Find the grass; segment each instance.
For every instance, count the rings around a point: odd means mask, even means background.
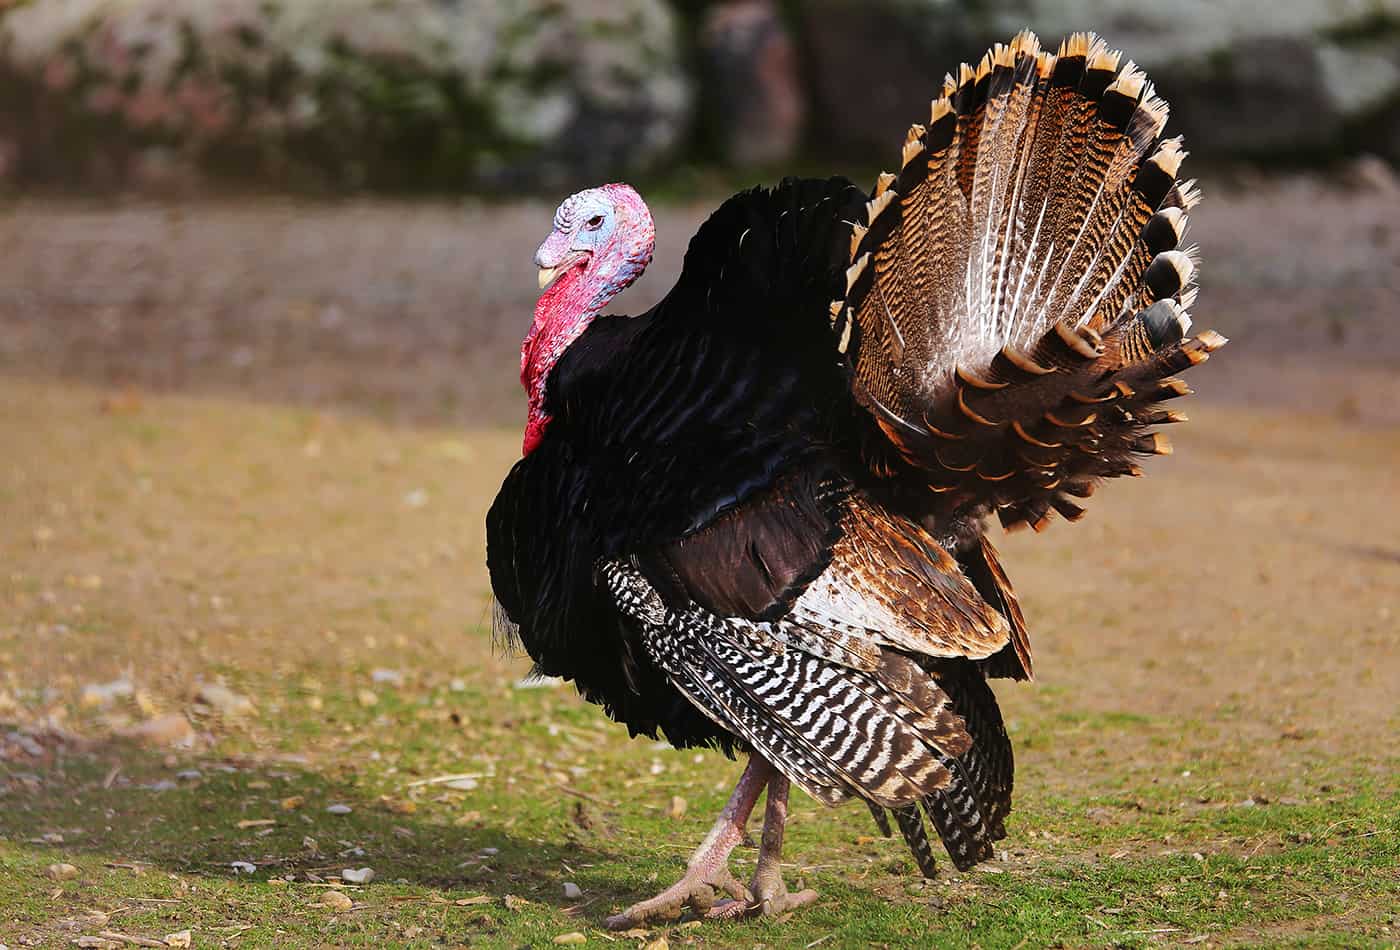
[[[702,946],[1137,946],[1141,945],[1394,946],[1400,935],[1400,770],[1392,689],[1400,650],[1388,610],[1397,587],[1395,563],[1347,542],[1350,521],[1304,493],[1276,500],[1294,465],[1314,472],[1318,495],[1381,486],[1400,449],[1392,434],[1312,427],[1306,439],[1268,417],[1212,410],[1181,454],[1148,481],[1171,507],[1142,506],[1145,485],[1105,492],[1085,526],[1005,545],[1035,627],[1041,683],[998,687],[1018,754],[1017,803],[998,862],[924,883],[899,843],[878,838],[863,808],[828,810],[796,798],[788,841],[789,878],[819,889],[823,900],[786,920],[700,926],[681,923],[620,937],[601,930],[604,916],[670,882],[724,800],[739,767],[720,756],[632,739],[563,687],[526,687],[524,662],[491,649],[480,523],[495,484],[517,450],[517,434],[385,427],[374,420],[209,400],[125,396],[0,377],[0,444],[16,448],[3,467],[0,600],[0,944],[59,947],[104,930],[151,938],[190,928],[197,946],[538,946],[575,931],[590,945],[654,942]],[[185,746],[150,746],[112,738],[130,724],[173,712],[190,717],[195,737]],[[199,682],[214,679],[254,700],[254,714],[222,714],[191,700]],[[84,687],[125,677],[134,691],[107,704],[82,701]],[[1346,594],[1309,613],[1308,581],[1334,576]],[[1145,543],[1179,570],[1167,588],[1135,553]],[[369,884],[333,886],[343,868],[373,867]],[[1222,478],[1252,487],[1216,504]],[[321,902],[335,888],[354,901],[345,911]],[[740,849],[735,872],[749,873],[756,851]],[[72,863],[76,876],[54,881],[47,868]]]

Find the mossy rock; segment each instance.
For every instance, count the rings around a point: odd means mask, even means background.
[[[147,177],[153,168],[233,177],[265,185],[405,189],[552,187],[605,174],[654,166],[672,150],[688,125],[691,94],[680,63],[673,19],[661,0],[599,0],[561,4],[540,0],[305,0],[277,3],[266,0],[91,0],[73,5],[29,3],[0,18],[0,71],[10,176],[21,181],[127,185]]]

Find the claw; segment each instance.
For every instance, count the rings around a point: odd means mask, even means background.
[[[788,780],[763,761],[754,756],[708,838],[692,856],[680,881],[653,897],[637,903],[605,921],[608,929],[628,930],[656,920],[676,920],[687,908],[701,919],[734,919],[757,916],[778,916],[816,901],[817,892],[807,889],[789,895],[781,876],[780,857],[787,814]],[[766,785],[768,792],[764,828],[756,872],[751,887],[744,887],[732,874],[727,863],[730,852],[743,840],[745,825],[758,795]],[[721,893],[728,898],[716,900]]]

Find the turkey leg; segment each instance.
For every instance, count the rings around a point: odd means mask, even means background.
[[[654,919],[676,919],[687,905],[701,916],[728,916],[726,909],[734,905],[742,910],[752,902],[752,896],[733,876],[728,867],[728,856],[743,839],[745,827],[759,795],[776,775],[771,765],[757,755],[752,755],[724,809],[705,839],[689,860],[686,873],[679,881],[656,896],[633,905],[621,914],[608,917],[607,927],[617,930],[629,929]],[[728,894],[733,900],[716,905],[717,892]]]
[[[769,781],[764,824],[756,872],[751,887],[753,900],[744,911],[765,916],[778,915],[816,901],[817,894],[814,890],[805,889],[795,894],[788,894],[781,872],[781,856],[788,811],[787,807],[790,783],[785,776],[775,773]]]

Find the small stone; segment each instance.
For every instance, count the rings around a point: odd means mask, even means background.
[[[499,854],[499,848],[493,847],[486,847],[481,849],[479,853],[484,856],[490,857],[491,856],[495,856]]]
[[[122,944],[106,938],[93,936],[81,936],[75,941],[75,945],[80,948],[93,948],[93,950],[113,950]]]
[[[374,683],[381,684],[388,684],[394,686],[402,685],[403,679],[403,675],[399,671],[390,669],[374,669],[371,674],[371,678]]]
[[[687,808],[687,802],[684,797],[677,795],[673,795],[670,800],[666,813],[669,818],[676,819],[682,818],[686,814]]]
[[[379,698],[375,692],[367,689],[362,689],[357,692],[357,702],[362,706],[367,708],[375,706],[378,702]]]
[[[331,909],[339,911],[345,911],[350,910],[353,906],[353,901],[348,895],[341,891],[337,890],[327,890],[323,894],[319,903]]]
[[[202,779],[202,772],[197,769],[188,769],[177,772],[176,776],[177,780],[194,782]]]
[[[288,811],[299,809],[305,802],[304,796],[296,795],[283,798],[280,803],[281,808]]]
[[[120,738],[131,740],[147,746],[164,746],[187,747],[195,742],[195,731],[184,714],[175,713],[157,717],[120,730],[115,734]]]
[[[257,869],[255,865],[248,862],[240,861],[230,862],[230,867],[234,870],[236,874],[246,874],[250,875],[255,873]]]
[[[482,818],[481,812],[477,810],[472,810],[466,812],[454,819],[453,825],[459,827],[469,826],[480,822]]]
[[[131,696],[134,691],[133,683],[124,678],[101,684],[89,684],[84,687],[79,698],[79,704],[82,709],[89,709],[104,707],[119,699]]]
[[[194,699],[220,715],[229,716],[253,715],[257,709],[249,698],[218,684],[202,683],[197,688]]]
[[[563,885],[563,894],[565,899],[572,900],[579,900],[582,896],[582,892],[580,887],[574,882],[565,882]]]
[[[584,944],[587,939],[583,933],[575,931],[567,933],[561,934],[553,938],[553,943],[563,945]]]
[[[467,688],[466,682],[461,678],[453,678],[449,684],[449,690],[453,692],[465,692]]]
[[[53,863],[47,867],[45,873],[51,879],[59,881],[72,879],[80,874],[79,869],[74,865],[67,863]]]
[[[329,806],[324,810],[328,813],[335,815],[343,815],[350,814],[353,810],[351,806],[344,804],[337,803]]]
[[[192,943],[192,932],[188,928],[174,933],[168,934],[163,938],[168,947],[185,949],[191,947]]]
[[[366,867],[356,869],[346,868],[341,871],[341,878],[349,883],[360,884],[366,884],[371,882],[375,878],[375,873],[372,868]]]
[[[1367,154],[1355,159],[1345,173],[1348,183],[1361,190],[1387,195],[1400,194],[1400,179],[1390,164],[1380,157]]]
[[[60,920],[58,926],[63,930],[94,929],[106,927],[110,916],[105,912],[94,910],[88,910],[78,915]]]

